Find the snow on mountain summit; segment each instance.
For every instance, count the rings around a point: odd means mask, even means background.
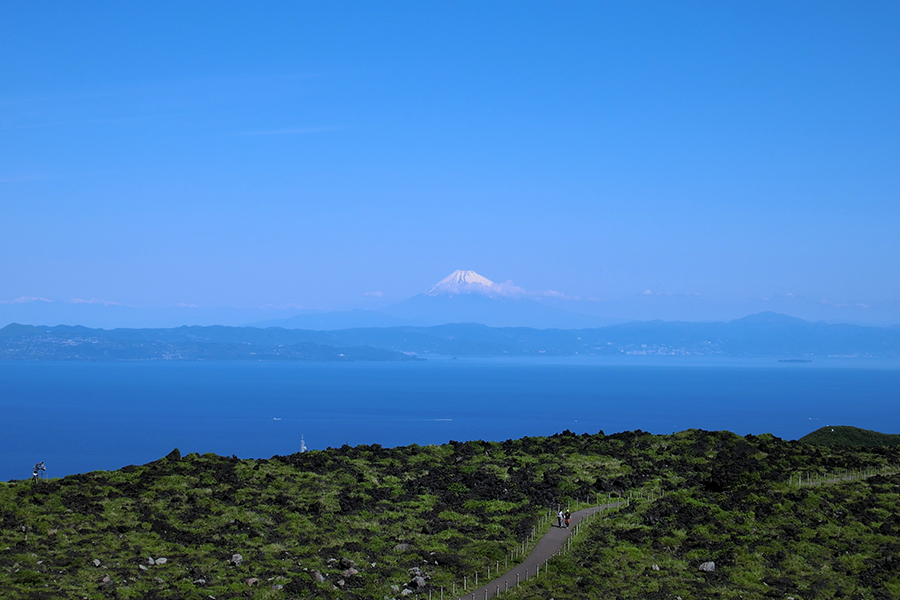
[[[466,294],[479,294],[491,296],[516,296],[524,294],[524,291],[508,282],[502,284],[498,284],[471,270],[457,270],[437,283],[424,294],[430,296]]]
[[[437,283],[432,289],[435,289],[451,285],[477,284],[489,287],[494,285],[494,282],[472,270],[457,270]]]

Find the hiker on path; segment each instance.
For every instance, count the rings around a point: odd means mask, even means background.
[[[568,529],[570,524],[571,514],[568,508],[565,512],[565,520],[566,528]]]
[[[557,516],[558,518],[558,528],[562,528],[562,524],[564,515],[562,510],[560,509]]]
[[[33,482],[37,482],[39,475],[40,471],[46,471],[43,460],[42,462],[36,464],[34,468],[33,475]]]

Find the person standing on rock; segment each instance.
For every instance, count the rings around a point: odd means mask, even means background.
[[[568,508],[565,512],[565,525],[568,530],[570,524],[571,514]]]
[[[562,510],[560,509],[557,516],[558,518],[558,527],[562,529],[562,526],[564,515]]]

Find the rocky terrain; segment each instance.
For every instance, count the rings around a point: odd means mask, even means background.
[[[489,442],[475,441],[423,447],[352,446],[258,460],[174,452],[150,464],[49,480],[0,482],[0,585],[4,598],[396,598],[439,593],[489,564],[505,561],[535,527],[540,535],[548,507],[627,494],[646,498],[652,490],[659,499],[639,501],[590,523],[568,554],[553,560],[545,576],[509,593],[509,597],[557,598],[891,598],[900,593],[897,503],[900,480],[895,474],[798,488],[795,476],[800,471],[822,475],[844,469],[892,470],[900,461],[900,448],[818,446],[759,436],[692,430],[672,435],[652,435],[641,431],[580,436],[566,432],[551,437]]]

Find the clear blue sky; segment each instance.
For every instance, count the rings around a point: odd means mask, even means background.
[[[98,298],[135,305],[251,306],[292,303],[317,308],[364,306],[379,291],[385,301],[412,296],[459,267],[532,290],[548,290],[627,305],[647,296],[701,298],[707,307],[736,306],[789,294],[825,306],[863,304],[900,320],[900,2],[638,2],[268,3],[194,2],[62,3],[2,2],[0,13],[0,302],[27,295],[51,299]]]

